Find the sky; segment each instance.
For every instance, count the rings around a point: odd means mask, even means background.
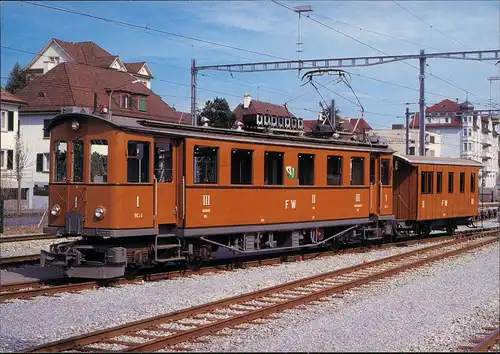
[[[270,0],[256,1],[86,1],[45,1],[41,3],[100,17],[104,20],[44,8],[23,2],[1,2],[1,81],[3,87],[13,65],[17,62],[24,68],[51,38],[74,42],[93,41],[123,61],[146,61],[153,73],[152,90],[179,111],[190,112],[190,68],[192,58],[200,65],[258,62],[297,58],[298,17],[296,13]],[[500,45],[500,1],[278,1],[285,6],[311,5],[313,11],[301,19],[301,33],[303,45],[302,59],[409,54],[418,54],[421,48],[429,52],[498,49]],[[404,114],[407,102],[411,112],[418,110],[419,88],[418,59],[367,67],[345,69],[352,75],[347,79],[355,94],[343,83],[335,83],[335,76],[327,75],[315,78],[319,92],[296,71],[253,73],[232,73],[217,71],[200,71],[198,78],[198,108],[216,96],[226,98],[232,108],[242,102],[244,93],[250,93],[253,99],[286,105],[295,115],[307,119],[316,119],[320,101],[334,98],[342,116],[359,118],[363,106],[365,119],[376,129],[390,129],[391,125],[404,123]],[[494,61],[471,61],[444,59],[428,59],[426,68],[425,85],[427,107],[446,98],[462,102],[467,98],[477,108],[488,109],[490,93],[495,107],[500,104],[500,81],[488,82],[488,77],[500,75],[500,66]],[[127,23],[119,25],[109,19]]]

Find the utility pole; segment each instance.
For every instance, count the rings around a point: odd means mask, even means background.
[[[406,145],[405,154],[408,155],[409,155],[409,119],[410,115],[409,111],[409,107],[407,105],[405,114],[406,122]]]
[[[426,59],[425,54],[423,48],[420,52],[419,65],[420,63],[420,72],[419,79],[420,83],[419,104],[419,124],[420,132],[419,136],[420,144],[419,143],[420,149],[420,156],[425,156],[425,93],[424,89],[425,77],[425,71]]]
[[[336,131],[336,125],[335,108],[335,101],[333,98],[331,101],[330,112],[330,117],[329,117],[331,128],[332,126],[333,131]]]
[[[191,109],[192,123],[193,127],[198,125],[198,121],[196,116],[197,106],[196,88],[197,86],[197,69],[195,64],[195,59],[192,59],[191,76]]]

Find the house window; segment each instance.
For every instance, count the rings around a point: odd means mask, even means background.
[[[314,185],[314,161],[315,155],[309,154],[298,154],[298,172],[299,180],[298,178],[299,185]]]
[[[156,178],[158,182],[163,183],[168,182],[172,182],[173,178],[173,155],[172,144],[168,143],[155,143],[154,160],[154,173]]]
[[[434,144],[435,142],[435,136],[432,136],[432,135],[428,138],[430,139],[430,143]]]
[[[123,95],[122,98],[121,104],[121,108],[123,108],[127,109],[131,107],[131,96],[129,95]]]
[[[5,168],[8,170],[13,170],[14,166],[14,151],[12,150],[2,150],[0,156],[0,166],[1,168]]]
[[[36,172],[48,172],[50,168],[50,157],[49,153],[38,153],[36,156]]]
[[[327,184],[330,185],[342,185],[342,166],[343,160],[342,156],[328,156],[327,161]]]
[[[350,169],[351,169],[350,173],[351,185],[364,185],[364,160],[366,160],[362,157],[352,157],[350,163]]]
[[[443,180],[442,176],[442,172],[437,172],[437,188],[436,192],[439,194],[443,193],[442,192],[442,182]]]
[[[146,111],[146,98],[144,97],[140,97],[139,100],[139,110],[142,111]]]
[[[422,172],[421,175],[421,193],[424,194],[432,194],[433,192],[433,172]]]
[[[8,111],[7,118],[7,131],[14,131],[14,111]]]
[[[194,184],[218,184],[218,147],[204,146],[194,146]]]
[[[36,196],[48,196],[49,194],[49,192],[48,185],[39,185],[35,184],[33,188],[33,195]]]
[[[476,189],[476,175],[475,173],[471,173],[470,183],[471,187],[471,192],[474,193],[475,193]]]
[[[54,182],[66,182],[66,173],[67,151],[67,143],[64,141],[56,141],[54,150],[55,152],[55,159],[54,178]]]
[[[464,149],[466,152],[467,148],[467,143],[464,143]]]
[[[107,182],[108,172],[108,144],[107,140],[91,140],[90,151],[91,163],[90,168],[90,172],[91,182]]]
[[[381,179],[382,185],[390,185],[390,160],[388,159],[382,159],[381,162]]]
[[[6,163],[5,155],[6,157],[6,151],[2,150],[0,152],[0,168],[5,168],[6,166],[5,161]]]
[[[44,119],[43,137],[44,139],[46,138],[50,138],[50,133],[47,128],[48,128],[48,127],[50,120],[51,119]]]
[[[264,185],[283,185],[284,153],[280,152],[276,152],[266,151],[264,158]]]
[[[448,193],[453,193],[454,191],[454,174],[453,172],[449,172],[448,175]]]
[[[449,123],[449,118],[445,118],[445,122],[448,123]]]
[[[128,144],[127,169],[127,182],[132,183],[149,183],[149,177],[150,143],[146,142],[133,141],[129,141]]]
[[[466,173],[462,172],[460,174],[460,193],[464,193],[465,191],[465,174]]]
[[[463,136],[466,137],[467,135],[467,129],[464,129],[463,132]]]
[[[253,150],[248,150],[232,149],[231,160],[231,184],[245,184],[249,185],[252,184],[252,171]]]
[[[1,131],[7,131],[7,111],[1,111],[1,115],[0,128]]]
[[[410,147],[409,150],[409,155],[415,155],[415,147]]]
[[[72,144],[73,172],[73,182],[83,182],[84,170],[84,142],[80,140],[75,140]]]

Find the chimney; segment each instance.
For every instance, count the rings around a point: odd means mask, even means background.
[[[246,93],[245,92],[243,99],[243,108],[246,109],[248,108],[251,102],[252,98],[250,94]]]

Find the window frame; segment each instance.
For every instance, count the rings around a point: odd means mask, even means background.
[[[73,183],[84,183],[85,179],[85,145],[84,140],[80,140],[76,139],[71,141],[72,149],[72,154],[71,152],[72,157],[71,162],[71,172],[72,170],[71,181]],[[75,149],[75,143],[81,143],[82,145],[81,160],[81,180],[77,181],[75,181]]]
[[[443,172],[441,171],[437,171],[436,174],[436,194],[442,194],[443,176]]]
[[[91,139],[89,142],[89,146],[88,151],[89,155],[89,183],[97,183],[104,184],[108,183],[109,177],[109,170],[110,162],[109,164],[110,151],[110,147],[109,143],[107,139]],[[100,146],[106,146],[107,148],[107,155],[102,155],[107,157],[106,164],[106,172],[105,176],[106,178],[102,181],[94,181],[93,178],[92,171],[93,173],[92,164],[92,157],[93,153],[92,148],[93,145]],[[96,141],[102,142],[106,142],[106,144],[102,144],[92,143]],[[99,152],[98,154],[101,155]]]
[[[298,153],[297,156],[297,181],[298,185],[305,186],[314,186],[315,184],[315,164],[316,156],[315,154],[303,153]],[[301,179],[301,161],[305,161],[305,159],[300,160],[302,159],[300,158],[311,158],[312,156],[312,181],[310,181],[306,180],[311,176],[305,175]],[[301,183],[301,180],[305,180],[302,182],[310,182],[308,183]]]
[[[453,194],[454,192],[454,172],[448,172],[448,192],[449,194]]]
[[[174,145],[172,141],[155,141],[153,147],[154,145],[153,156],[153,173],[154,177],[158,183],[172,183],[174,179]],[[170,153],[170,160],[171,164],[169,167],[168,163],[167,152],[165,155],[165,167],[163,168],[157,167],[157,161],[159,166],[159,156],[157,154],[157,150],[160,146],[164,146],[169,144],[168,149]],[[160,171],[164,171],[164,178],[158,178]],[[170,173],[167,172],[170,170]],[[157,160],[157,156],[158,156],[158,160]]]
[[[470,177],[470,189],[471,193],[475,193],[477,189],[476,186],[476,174],[475,172],[471,172]]]
[[[342,186],[343,184],[343,156],[341,155],[327,155],[327,185],[334,186]],[[330,168],[336,167],[334,166],[336,165],[332,165],[328,162],[333,161],[333,157],[337,159],[337,164],[340,168],[340,173],[338,174],[330,173]],[[334,180],[335,176],[339,176],[338,183],[335,183],[335,181],[330,179],[330,174]]]
[[[138,106],[139,111],[144,112],[148,111],[147,110],[146,102],[146,98],[144,97],[139,97],[139,108]]]
[[[220,150],[219,146],[201,145],[194,145],[193,150],[193,184],[200,185],[215,185],[219,184],[220,176],[219,178],[220,169],[219,165],[220,159]],[[198,148],[199,150],[200,148],[209,149],[215,149],[215,181],[211,182],[201,182],[197,181],[196,177],[197,177],[196,171],[197,166],[197,162],[195,154]]]
[[[58,140],[54,141],[54,165],[52,177],[54,183],[67,183],[68,181],[68,165],[67,161],[68,155],[68,142],[64,140]],[[66,151],[65,149],[66,155],[66,161],[64,165],[64,175],[63,179],[59,179],[58,176],[58,163],[57,158],[58,144],[59,144],[63,142],[66,146]]]
[[[460,172],[459,183],[459,192],[461,193],[465,193],[465,172]]]
[[[421,194],[425,194],[428,195],[434,194],[434,172],[432,171],[421,171],[421,182],[420,180],[421,186]]]
[[[6,163],[7,150],[0,150],[0,168],[2,169],[6,169]]]
[[[366,163],[366,159],[365,157],[357,156],[351,156],[350,159],[350,185],[353,186],[365,186],[365,175]],[[354,184],[353,181],[353,161],[354,159],[358,159],[362,161],[363,162],[362,167],[363,167],[362,170],[361,176],[362,180],[361,183],[357,184]]]
[[[0,117],[0,131],[3,132],[8,132],[8,111],[6,110],[1,110]]]
[[[126,180],[128,184],[146,184],[151,183],[152,178],[151,177],[151,141],[137,140],[132,139],[127,141],[127,167],[126,172],[127,170]],[[145,147],[147,146],[148,155],[146,160],[147,168],[145,169],[140,168],[137,172],[138,172],[138,181],[129,181],[129,159],[136,159],[140,162],[138,167],[141,167],[142,160],[146,159],[143,153],[143,159],[139,159],[138,154],[137,156],[129,155],[129,147],[130,143],[140,144],[144,144],[143,152],[147,149]],[[141,172],[147,171],[147,176],[146,180],[141,180]]]
[[[391,184],[391,160],[386,158],[382,158],[380,161],[380,181],[383,186],[390,186]],[[384,176],[383,163],[386,162],[387,162],[387,183],[384,183]]]
[[[244,149],[232,148],[231,151],[230,174],[230,184],[233,185],[253,185],[254,183],[254,150],[248,149]],[[240,170],[239,177],[239,182],[235,180],[233,180],[233,177],[235,177],[233,169],[235,166],[233,165],[234,161],[233,157],[236,157],[236,152],[244,152],[249,153],[250,157],[250,164],[249,171],[250,169],[249,175],[250,179],[249,183],[245,183],[241,181],[243,180],[241,171]],[[240,162],[243,160],[239,160]],[[240,166],[241,168],[241,163]]]
[[[50,139],[50,133],[47,128],[49,124],[51,119],[44,119],[43,122],[43,126],[44,126],[42,130],[43,131],[43,135],[42,138],[45,139]]]
[[[263,161],[264,165],[264,185],[277,186],[284,186],[285,182],[284,175],[285,175],[284,171],[285,167],[285,152],[281,151],[267,150],[264,153],[264,157]],[[280,157],[278,162],[282,162],[280,167],[279,165],[277,170],[280,174],[277,179],[279,183],[269,183],[270,178],[269,177],[269,171],[268,164],[269,164],[268,160],[270,155],[268,154],[272,154],[276,157]]]

